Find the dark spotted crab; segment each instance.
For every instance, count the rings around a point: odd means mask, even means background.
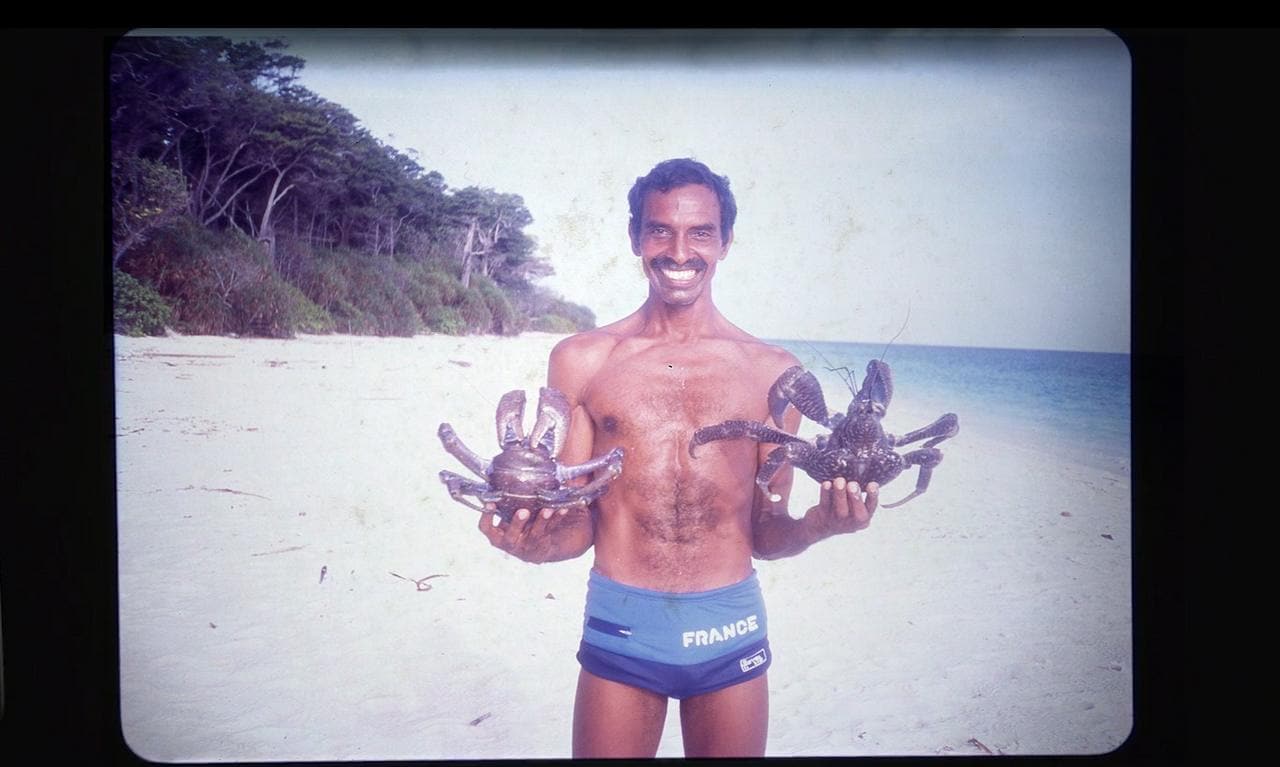
[[[787,369],[771,387],[767,398],[771,417],[780,426],[788,403],[794,405],[804,416],[831,429],[830,435],[819,435],[813,443],[754,421],[732,420],[696,430],[689,447],[691,456],[698,446],[716,440],[744,438],[781,445],[769,454],[757,473],[756,484],[775,502],[781,499],[767,485],[782,465],[788,461],[821,483],[840,476],[865,488],[868,483],[888,484],[909,466],[920,466],[915,490],[897,502],[883,505],[886,509],[901,505],[927,491],[933,469],[942,461],[943,453],[934,446],[958,433],[958,416],[947,412],[930,425],[899,437],[885,433],[880,423],[890,401],[893,388],[890,366],[880,360],[869,361],[861,389],[855,388],[851,372],[845,371],[854,396],[846,414],[829,415],[817,377],[799,365]],[[899,455],[893,448],[923,440],[928,439],[921,448]]]
[[[467,506],[484,512],[486,503],[493,503],[504,521],[509,521],[518,509],[558,508],[587,505],[605,493],[610,482],[622,472],[622,448],[576,466],[563,466],[555,460],[563,447],[569,422],[569,403],[564,394],[556,389],[544,386],[540,391],[537,419],[531,432],[526,436],[523,430],[525,392],[513,389],[501,398],[496,413],[497,436],[502,452],[490,460],[483,459],[466,447],[448,423],[441,424],[437,432],[445,449],[485,481],[475,481],[443,469],[439,475],[452,497]],[[565,486],[567,481],[600,469],[607,471],[583,486]],[[479,503],[469,502],[464,496],[474,497]]]

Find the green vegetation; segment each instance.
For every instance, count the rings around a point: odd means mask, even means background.
[[[283,43],[232,42],[223,38],[129,37],[118,41],[109,58],[115,330],[131,334],[163,333],[166,326],[185,333],[288,337],[303,331],[409,336],[418,333],[515,334],[528,329],[570,332],[595,327],[594,314],[532,283],[554,271],[523,229],[534,221],[520,196],[479,187],[449,189],[440,173],[423,169],[416,157],[379,142],[347,110],[295,84],[303,60],[285,53]]]
[[[162,296],[152,288],[140,282],[129,274],[116,270],[113,275],[114,307],[114,332],[133,336],[154,335],[163,335],[166,326],[172,323],[172,310],[165,302]]]

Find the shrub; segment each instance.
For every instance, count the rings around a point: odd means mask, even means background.
[[[184,217],[171,225],[158,229],[145,243],[130,251],[121,261],[120,268],[152,286],[173,308],[173,325],[185,333],[220,334],[238,331],[243,323],[232,297],[253,283],[273,274],[262,249],[256,242],[239,232],[215,232],[204,228]]]
[[[472,287],[478,291],[484,300],[486,306],[489,310],[491,318],[490,326],[492,331],[504,335],[513,335],[518,333],[522,328],[524,324],[504,292],[490,279],[480,274],[472,278]]]
[[[411,269],[402,291],[412,303],[424,321],[435,309],[445,305],[439,288],[429,280],[424,279],[417,269]]]
[[[534,319],[531,324],[530,329],[537,331],[564,334],[573,333],[580,330],[572,321],[562,316],[554,314],[544,314]]]
[[[467,329],[466,324],[458,310],[452,307],[441,306],[424,315],[423,319],[427,327],[431,332],[452,335],[464,335]]]
[[[275,270],[283,279],[292,284],[300,285],[305,269],[317,259],[313,246],[304,238],[296,237],[286,233],[282,233],[277,236],[275,246]]]
[[[537,330],[548,330],[552,327],[558,328],[554,332],[563,332],[559,329],[567,326],[562,322],[551,323],[546,317],[555,316],[569,323],[574,331],[584,331],[595,327],[595,315],[590,309],[564,300],[546,288],[527,284],[512,286],[508,294],[517,314],[531,318],[530,328]]]
[[[588,308],[556,297],[551,303],[548,312],[563,317],[572,323],[577,330],[582,331],[593,329],[596,325],[594,313]]]
[[[492,327],[493,318],[482,293],[476,287],[468,288],[457,308],[468,333],[477,334],[488,333]]]
[[[237,288],[231,295],[232,313],[234,332],[244,335],[279,338],[290,338],[298,331],[316,333],[332,332],[335,324],[329,314],[309,300],[299,289],[264,270],[257,279]]]
[[[493,318],[492,330],[502,335],[516,335],[528,325],[525,319],[517,314],[505,295],[496,290],[493,294],[485,294],[485,300]]]
[[[170,224],[154,230],[145,242],[133,248],[120,260],[119,269],[150,285],[162,295],[171,299],[179,293],[183,284],[203,271],[201,255],[218,249],[224,242],[219,235],[183,217]]]
[[[380,317],[379,330],[379,335],[392,335],[410,337],[419,332],[423,326],[422,319],[416,307],[401,291],[397,291],[390,296],[390,302]]]
[[[463,297],[464,289],[458,279],[446,273],[417,266],[415,279],[432,290],[439,296],[439,300],[446,306],[457,306]]]
[[[314,334],[327,334],[335,331],[335,323],[333,317],[324,309],[313,302],[294,285],[285,282],[285,290],[292,294],[294,306],[293,314],[295,332],[300,332]]]
[[[339,326],[343,317],[348,320],[348,332],[381,335],[411,336],[420,331],[424,325],[418,309],[402,287],[409,287],[410,283],[402,268],[389,258],[372,256],[352,251],[336,251],[334,260],[347,282],[345,297],[338,303],[347,305],[330,310]]]
[[[157,325],[154,317],[146,326],[159,333],[165,322],[186,333],[241,334],[287,337],[298,331],[410,336],[418,332],[515,334],[528,328],[561,334],[595,327],[594,313],[527,282],[500,285],[482,274],[473,274],[468,289],[452,274],[451,251],[428,238],[417,244],[411,257],[398,260],[345,248],[317,250],[305,241],[277,240],[276,263],[272,263],[259,243],[238,231],[212,231],[185,218],[157,229],[121,259],[120,269],[150,290],[150,297],[120,279],[117,289],[136,293],[140,306],[162,313],[168,307],[168,319]]]
[[[335,329],[343,333],[359,335],[375,335],[377,330],[376,318],[367,314],[358,307],[344,299],[337,299],[330,312],[335,324]]]
[[[350,282],[337,263],[335,258],[330,255],[299,255],[294,265],[295,275],[295,283],[311,302],[323,310],[331,311],[338,301],[346,298],[350,289]]]
[[[236,286],[227,297],[231,304],[231,331],[241,335],[280,338],[293,337],[290,311],[292,302],[283,289],[280,281],[266,274],[260,273],[249,281]]]
[[[160,294],[127,273],[116,269],[113,273],[113,323],[115,332],[132,336],[153,335],[164,335],[165,327],[172,323],[173,311]]]

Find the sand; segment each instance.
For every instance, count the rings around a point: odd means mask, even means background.
[[[478,514],[450,500],[436,472],[465,470],[440,447],[435,428],[445,420],[479,453],[494,448],[492,419],[497,400],[509,389],[535,390],[544,381],[546,355],[560,336],[529,333],[516,338],[429,336],[389,339],[335,335],[273,340],[214,337],[116,338],[117,449],[122,727],[130,748],[156,761],[274,761],[568,757],[583,603],[591,554],[569,562],[531,566],[492,548],[476,529]],[[898,509],[881,510],[867,531],[822,542],[795,558],[756,564],[767,600],[772,652],[769,755],[1095,754],[1118,747],[1132,724],[1130,483],[1126,472],[1074,463],[1052,444],[1003,433],[979,413],[961,413],[963,432],[943,446],[946,456],[927,494]],[[899,381],[889,426],[926,424],[939,414],[913,410],[908,382]],[[671,705],[658,756],[682,755],[677,705]],[[796,517],[817,500],[817,484],[798,476],[790,508]],[[906,493],[910,479],[886,488],[887,500]]]

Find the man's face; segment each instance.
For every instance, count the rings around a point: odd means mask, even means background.
[[[720,204],[713,190],[699,184],[676,187],[667,192],[651,192],[645,197],[639,231],[631,236],[633,252],[640,257],[653,294],[668,304],[683,306],[690,305],[705,292],[715,271],[717,262],[725,257],[732,239],[732,232],[720,232]]]

